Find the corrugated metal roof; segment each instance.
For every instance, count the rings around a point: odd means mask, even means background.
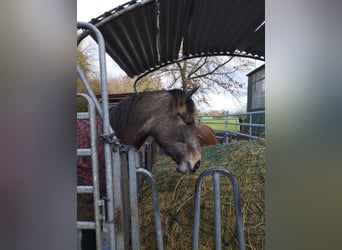
[[[99,28],[103,35],[106,43],[106,51],[121,68],[131,77],[137,76],[159,67],[179,60],[197,56],[218,55],[241,55],[264,60],[265,54],[265,4],[263,0],[152,0],[132,1],[118,7],[90,21]]]

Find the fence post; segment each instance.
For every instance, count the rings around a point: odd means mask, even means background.
[[[228,134],[228,117],[229,111],[226,111],[225,114],[226,114],[225,119],[225,142],[227,145],[229,141]]]
[[[252,129],[252,125],[251,127],[252,122],[252,118],[253,114],[249,114],[249,134],[250,138],[249,136],[249,141],[251,141]]]
[[[198,117],[198,124],[199,124],[203,123],[201,121],[201,117]]]

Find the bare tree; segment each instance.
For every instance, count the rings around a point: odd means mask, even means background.
[[[96,76],[96,73],[94,69],[92,64],[94,51],[92,47],[88,46],[78,46],[77,49],[77,61],[86,77],[95,94],[96,94],[100,93],[100,89],[98,83],[92,79]],[[83,98],[78,98],[77,101],[77,111],[79,112],[83,111],[87,111],[88,104],[87,101]],[[86,90],[83,84],[78,76],[77,75],[76,84],[76,92],[81,93],[86,93]]]
[[[189,59],[169,65],[156,71],[151,73],[152,77],[156,77],[161,79],[167,89],[176,87],[181,88],[186,91],[187,89],[200,86],[200,89],[196,95],[196,101],[207,103],[207,97],[209,92],[214,93],[221,93],[228,94],[238,99],[243,91],[244,93],[247,86],[247,82],[242,82],[235,77],[239,74],[244,75],[255,67],[255,61],[251,59],[226,56],[214,56],[210,57],[205,57]]]
[[[118,77],[109,79],[108,84],[109,92],[113,94],[116,93],[129,93],[134,92],[134,85],[135,79],[130,78],[127,76],[120,76]],[[137,87],[138,92],[143,92],[157,90],[163,89],[159,78],[154,78],[149,75],[148,75],[139,80]]]

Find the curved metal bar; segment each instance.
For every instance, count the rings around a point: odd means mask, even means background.
[[[192,250],[198,250],[199,235],[200,213],[200,205],[201,189],[201,185],[205,176],[212,174],[218,173],[227,176],[230,180],[232,184],[233,188],[233,194],[235,209],[236,224],[238,239],[239,246],[239,250],[245,250],[245,244],[243,228],[243,222],[242,217],[240,200],[238,183],[235,177],[227,170],[220,167],[213,167],[206,169],[201,173],[196,182],[195,191],[194,210],[195,208],[194,215],[193,237]]]
[[[97,111],[101,118],[103,118],[102,110],[100,105],[94,93],[91,88],[83,71],[78,63],[77,64],[77,73],[80,78],[82,83],[86,90],[88,94],[91,98],[95,105]]]
[[[162,229],[160,215],[160,210],[158,196],[157,186],[154,178],[151,172],[143,168],[139,168],[135,171],[139,174],[141,174],[145,176],[149,181],[151,185],[153,199],[153,203],[154,209],[153,209],[155,228],[156,232],[157,246],[159,250],[163,250],[163,244]]]
[[[99,62],[101,91],[102,105],[103,135],[108,137],[112,133],[112,129],[109,123],[108,97],[107,75],[106,71],[105,48],[105,44],[104,39],[100,31],[93,25],[89,23],[83,22],[77,22],[77,28],[82,28],[87,29],[95,35],[98,45]],[[114,212],[113,180],[112,175],[113,172],[112,167],[111,149],[110,144],[104,142],[105,172],[106,170],[106,195],[108,200],[107,205],[108,212],[107,215],[108,225],[110,240],[109,239],[110,249],[115,249],[115,245]],[[114,166],[114,168],[118,168],[121,166]]]

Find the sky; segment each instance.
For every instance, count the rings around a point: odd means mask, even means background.
[[[111,1],[105,0],[77,0],[77,21],[85,22],[89,22],[93,18],[95,18],[101,15],[105,12],[129,1],[127,0],[115,0]],[[246,106],[247,100],[247,96],[241,97],[239,101],[232,97],[225,95],[212,94],[208,96],[209,98],[209,106],[205,105],[197,104],[199,109],[202,111],[216,110],[234,112],[243,110]],[[116,63],[108,56],[106,62],[108,70],[108,77],[115,77],[122,76],[126,75]],[[91,39],[86,39],[82,42],[87,46],[94,46],[95,42]],[[247,83],[247,78],[245,74],[241,74],[238,80]],[[261,65],[257,61],[257,66]]]
[[[77,0],[77,21],[87,22],[89,21],[93,18],[95,18],[101,15],[105,12],[110,10],[118,6],[127,2],[129,1],[127,0],[111,0],[113,1],[105,0]]]

